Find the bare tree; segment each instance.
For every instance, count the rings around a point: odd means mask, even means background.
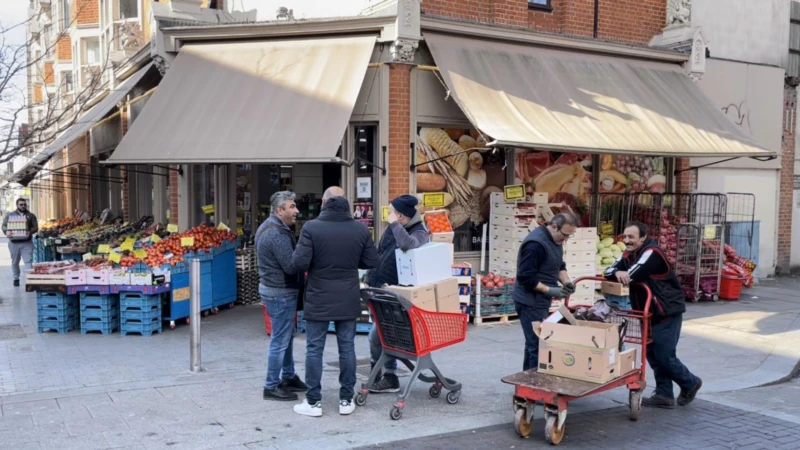
[[[85,71],[81,68],[76,74],[83,79],[70,82],[66,78],[48,94],[48,87],[53,88],[56,78],[52,65],[43,64],[52,58],[61,39],[70,39],[68,24],[51,39],[40,39],[39,33],[49,33],[47,29],[40,29],[41,12],[20,23],[7,26],[0,22],[0,164],[5,164],[24,152],[49,143],[57,136],[79,121],[82,112],[86,111],[89,102],[106,88],[107,83],[103,81],[103,74],[110,66],[109,51],[104,51],[105,55],[98,64]],[[10,33],[19,28],[26,28],[25,41],[21,43],[12,43],[9,38]],[[73,11],[67,23],[72,24],[80,15],[81,10]],[[90,2],[74,2],[75,6],[84,7]],[[42,50],[34,53],[30,50],[36,45]],[[29,93],[29,83],[35,88]],[[113,42],[113,38],[108,40],[109,45]]]

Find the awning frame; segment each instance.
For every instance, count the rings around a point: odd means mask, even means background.
[[[687,168],[683,169],[676,169],[672,172],[675,176],[681,173],[708,167],[727,162],[742,158],[743,157],[732,157],[730,158],[724,159],[696,166],[691,166]],[[754,156],[747,157],[760,162],[765,162],[774,160],[778,158],[777,156],[758,157]]]

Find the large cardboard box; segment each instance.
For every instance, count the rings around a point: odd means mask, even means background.
[[[436,297],[434,285],[426,285],[424,286],[415,287],[403,286],[388,286],[386,289],[404,297],[418,307],[430,311],[436,311]]]
[[[605,281],[601,283],[601,292],[612,295],[625,297],[630,296],[629,287],[616,282]]]
[[[398,274],[398,284],[404,286],[421,286],[445,280],[451,277],[453,254],[453,245],[449,244],[432,242],[415,249],[403,253],[400,249],[396,249],[396,262]]]
[[[460,312],[460,301],[459,299],[460,289],[457,278],[450,278],[450,279],[436,283],[434,287],[436,298],[436,310],[439,312]]]
[[[619,360],[619,368],[617,372],[619,376],[625,375],[632,371],[636,368],[637,358],[637,348],[631,348],[620,353]]]

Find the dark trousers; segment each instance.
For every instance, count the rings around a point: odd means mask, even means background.
[[[306,356],[306,383],[308,387],[306,398],[309,404],[313,405],[322,400],[321,389],[321,380],[323,372],[323,354],[326,342],[329,325],[328,321],[309,321],[306,324],[307,351]],[[339,364],[340,400],[353,401],[356,381],[356,357],[354,345],[356,330],[356,320],[335,321],[335,331],[339,354]]]
[[[664,322],[652,324],[652,340],[647,349],[647,360],[653,371],[656,382],[656,394],[665,397],[674,398],[673,381],[684,391],[688,391],[695,387],[698,380],[678,358],[676,352],[682,326],[682,313]]]
[[[534,307],[515,302],[516,311],[519,316],[519,321],[521,325],[525,339],[525,343],[523,363],[523,370],[536,369],[538,364],[539,344],[539,339],[535,334],[533,330],[533,322],[542,322],[549,314],[549,306],[538,306]]]

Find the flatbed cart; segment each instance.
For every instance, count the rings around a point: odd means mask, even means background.
[[[431,352],[462,342],[466,339],[468,315],[461,313],[432,312],[414,306],[410,301],[391,291],[374,288],[362,288],[361,297],[368,305],[383,348],[382,355],[373,368],[367,382],[362,384],[361,388],[355,399],[356,406],[364,406],[371,387],[382,369],[387,357],[391,356],[402,362],[413,373],[409,381],[399,394],[390,410],[390,418],[395,421],[400,419],[412,386],[416,379],[432,385],[429,390],[429,395],[434,398],[438,398],[443,388],[447,390],[446,400],[451,405],[459,402],[462,384],[444,376],[433,361]],[[433,376],[428,376],[421,373],[426,370],[433,371]]]
[[[602,393],[625,385],[629,390],[629,411],[631,420],[638,420],[641,410],[643,392],[646,386],[646,356],[648,343],[650,342],[650,307],[653,294],[645,284],[639,284],[646,290],[647,298],[644,311],[622,310],[611,317],[611,321],[622,325],[626,323],[626,334],[622,342],[641,345],[641,367],[603,384],[594,383],[537,372],[535,368],[502,378],[502,382],[516,386],[513,401],[515,430],[522,438],[530,437],[534,420],[534,407],[537,402],[544,404],[545,418],[545,440],[552,445],[558,445],[564,437],[568,402]],[[597,277],[584,277],[575,280],[575,284],[586,281],[606,281]],[[563,303],[569,308],[569,301],[568,297]]]

